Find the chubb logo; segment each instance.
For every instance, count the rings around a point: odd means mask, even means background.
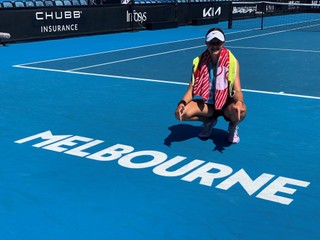
[[[36,11],[35,16],[36,20],[40,21],[47,20],[55,20],[72,19],[80,19],[82,14],[82,11],[49,11],[47,12],[41,11],[37,12]]]
[[[138,12],[134,10],[131,14],[128,10],[126,13],[126,18],[127,22],[131,22],[133,20],[134,22],[138,22],[142,23],[146,21],[147,19],[147,12]]]
[[[211,17],[220,16],[221,14],[221,7],[213,8],[215,7],[210,7],[209,9],[205,8],[203,10],[203,15],[204,19],[206,17]]]

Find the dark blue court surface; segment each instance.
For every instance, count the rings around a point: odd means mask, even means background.
[[[229,30],[221,23],[227,35],[227,46],[239,60],[241,67],[241,78],[248,110],[247,118],[240,126],[241,143],[229,145],[226,140],[227,123],[221,118],[208,141],[197,138],[201,123],[177,121],[174,117],[175,106],[185,92],[190,76],[192,58],[204,50],[204,35],[211,26],[191,26],[165,30],[133,32],[29,43],[15,44],[0,48],[2,58],[0,83],[2,110],[1,114],[0,223],[0,240],[19,239],[116,239],[202,240],[223,239],[319,239],[319,198],[320,110],[320,85],[317,71],[320,60],[320,37],[317,33],[297,31],[268,32],[259,30]]]

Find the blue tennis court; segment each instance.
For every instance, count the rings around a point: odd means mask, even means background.
[[[320,85],[317,71],[320,60],[319,33],[305,31],[273,31],[228,29],[223,22],[218,24],[227,34],[227,46],[240,61],[242,86],[249,114],[239,128],[241,140],[239,144],[230,145],[226,140],[228,123],[221,118],[207,141],[197,138],[202,124],[195,122],[179,122],[174,117],[175,108],[186,90],[190,77],[192,59],[204,50],[204,35],[211,26],[188,26],[164,30],[131,32],[9,45],[0,49],[2,57],[0,86],[2,90],[1,139],[0,239],[168,239],[319,239],[319,166],[320,122]]]

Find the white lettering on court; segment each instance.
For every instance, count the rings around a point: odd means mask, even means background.
[[[305,188],[309,186],[310,182],[279,176],[275,178],[274,174],[263,173],[253,180],[243,168],[235,172],[230,166],[198,159],[190,160],[183,156],[176,156],[170,159],[165,153],[153,150],[135,151],[134,147],[122,144],[117,144],[106,147],[100,147],[105,141],[74,135],[53,135],[50,130],[17,140],[14,142],[20,144],[30,142],[35,147],[76,156],[98,161],[117,161],[120,166],[133,169],[153,168],[153,173],[165,177],[182,177],[179,179],[188,182],[197,182],[202,185],[223,190],[228,190],[235,185],[239,184],[249,196],[254,196],[257,198],[281,204],[288,205],[294,200],[291,196],[297,191],[297,187],[301,187]],[[217,180],[221,181],[215,187],[214,185]],[[98,150],[92,150],[91,147],[98,147]]]

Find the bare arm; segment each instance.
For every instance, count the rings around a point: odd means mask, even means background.
[[[233,101],[234,101],[233,108],[237,117],[238,122],[239,121],[244,118],[244,117],[246,113],[246,107],[244,103],[244,98],[241,86],[240,77],[240,66],[238,60],[237,63],[237,68],[234,85],[233,88],[234,92]]]
[[[190,82],[187,90],[183,97],[179,103],[176,109],[175,114],[176,118],[181,121],[182,119],[182,115],[185,109],[185,107],[188,103],[192,101],[193,97],[193,92],[192,79]]]
[[[240,79],[240,66],[238,60],[237,63],[237,68],[234,84],[233,88],[234,90],[234,94],[233,99],[236,104],[239,101],[243,103],[244,101],[244,97],[242,91]]]
[[[183,100],[188,104],[193,98],[194,96],[193,97],[193,92],[192,79],[189,84],[188,88],[185,94],[182,99]]]

